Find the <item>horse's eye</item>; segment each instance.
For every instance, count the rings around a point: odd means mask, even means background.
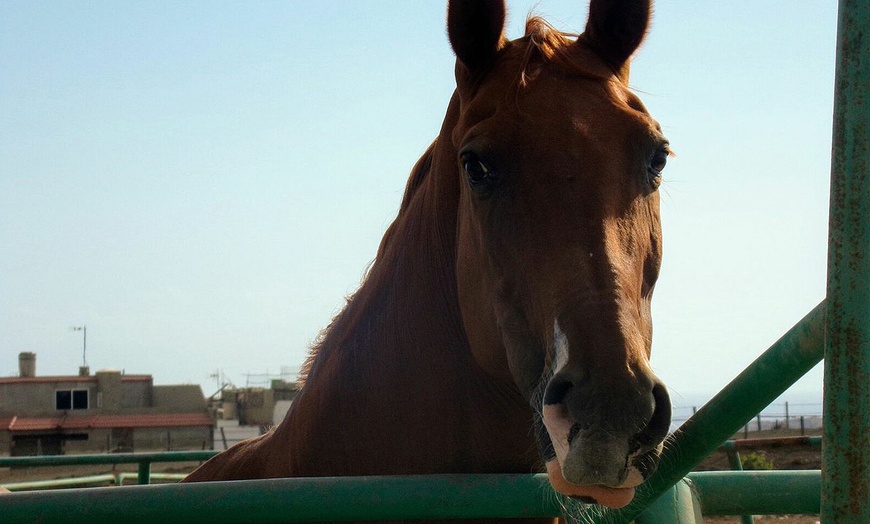
[[[476,155],[472,153],[462,155],[461,160],[462,166],[470,186],[480,197],[487,197],[492,193],[497,181],[497,177],[494,171],[483,161]]]
[[[660,184],[662,173],[667,163],[667,159],[670,153],[670,152],[667,146],[663,146],[656,151],[651,159],[647,169],[650,181],[654,188]]]
[[[465,171],[469,181],[473,185],[477,185],[485,182],[489,178],[491,177],[491,171],[484,163],[475,157],[469,157],[464,159],[463,167]]]

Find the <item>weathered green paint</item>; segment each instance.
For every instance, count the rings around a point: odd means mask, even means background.
[[[360,520],[478,518],[497,517],[550,517],[560,515],[560,506],[544,475],[437,475],[433,476],[280,479],[80,489],[33,493],[15,493],[2,497],[3,524],[27,523],[70,524],[122,521],[126,524],[164,522],[183,522],[191,524],[309,522]]]
[[[636,520],[636,524],[703,524],[703,517],[701,513],[701,504],[693,491],[692,482],[687,479],[683,479],[653,502]]]
[[[829,235],[827,301],[828,305],[825,383],[822,512],[822,522],[826,524],[865,524],[870,522],[870,245],[870,3],[865,0],[840,0],[839,7],[834,112]]]
[[[742,461],[737,447],[734,443],[734,441],[728,441],[723,444],[722,448],[724,448],[726,452],[731,470],[736,471],[743,471]],[[754,524],[754,519],[753,515],[741,515],[741,524]]]
[[[824,351],[824,330],[825,306],[822,302],[793,327],[669,437],[658,469],[654,475],[639,488],[634,501],[622,510],[605,512],[601,515],[589,515],[594,522],[629,522],[642,512],[645,507],[682,478],[697,464],[729,438],[822,359]]]
[[[146,462],[144,461],[139,463],[138,467],[138,471],[137,480],[138,484],[150,484],[151,462]]]
[[[546,475],[424,475],[419,476],[302,478],[75,489],[30,493],[12,493],[1,497],[3,524],[42,523],[80,524],[123,520],[127,524],[162,522],[221,524],[253,522],[258,524],[338,521],[554,517],[561,515],[562,507],[549,485]],[[798,472],[766,471],[762,472],[706,472],[689,474],[688,479],[696,491],[705,514],[776,513],[817,513],[820,471]],[[697,524],[697,503],[687,496],[688,484],[682,483],[677,489],[669,492],[637,522],[643,524],[664,523]],[[661,520],[678,515],[680,520]]]
[[[695,472],[689,476],[702,502],[702,508],[705,515],[766,514],[818,514],[820,509],[819,495],[821,487],[821,472],[817,470],[805,470],[801,471],[763,471]]]

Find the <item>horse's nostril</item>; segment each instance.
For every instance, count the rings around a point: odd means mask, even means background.
[[[557,375],[551,379],[546,388],[544,393],[543,402],[544,405],[553,405],[562,403],[566,397],[569,391],[573,386],[572,382],[564,377],[560,377]]]
[[[637,443],[641,446],[645,447],[654,446],[661,442],[667,434],[670,428],[671,418],[671,405],[668,393],[664,385],[660,383],[656,383],[653,387],[652,394],[654,404],[654,408],[652,416],[646,428],[636,438]]]

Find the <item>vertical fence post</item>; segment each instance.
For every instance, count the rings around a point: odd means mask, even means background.
[[[733,441],[727,441],[724,446],[731,470],[736,471],[743,471],[742,461],[738,451]],[[753,515],[741,515],[740,520],[741,524],[754,524],[754,519]]]
[[[731,470],[736,471],[743,471],[742,462],[740,455],[736,448],[732,447],[726,449],[726,453],[729,463]]]
[[[137,482],[142,485],[146,484],[150,484],[151,460],[143,460],[139,462],[138,469],[138,477]]]
[[[786,430],[790,429],[789,420],[789,404],[787,400],[785,403],[785,428]]]
[[[825,363],[825,383],[823,473],[821,519],[824,524],[865,524],[870,522],[870,384],[866,377],[870,371],[870,235],[870,98],[870,3],[865,0],[839,0],[830,205]]]

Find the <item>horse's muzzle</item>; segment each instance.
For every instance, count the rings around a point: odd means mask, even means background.
[[[555,452],[555,459],[548,463],[548,471],[556,490],[568,495],[585,495],[581,487],[594,486],[632,490],[643,482],[656,468],[662,443],[670,427],[671,410],[670,401],[665,386],[653,374],[637,375],[622,385],[602,384],[587,376],[581,377],[563,369],[548,382],[543,401],[543,421]],[[626,493],[622,491],[619,497],[610,492],[608,500],[624,501]]]

